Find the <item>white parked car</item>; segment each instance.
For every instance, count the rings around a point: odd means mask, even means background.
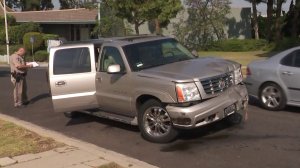
[[[273,56],[265,60],[255,61],[249,64],[247,68],[247,77],[245,81],[248,91],[249,95],[253,96],[259,99],[260,103],[265,109],[272,110],[279,110],[283,109],[287,105],[300,106],[300,47],[296,47],[284,51]]]

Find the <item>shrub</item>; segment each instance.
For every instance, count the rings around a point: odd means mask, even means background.
[[[43,34],[44,45],[47,46],[47,41],[50,40],[58,40],[59,39],[59,35],[55,34]]]
[[[37,51],[38,49],[42,49],[44,43],[42,34],[38,32],[28,32],[30,33],[26,33],[23,38],[23,43],[25,47],[28,51],[32,51],[31,50],[33,46],[33,52]],[[33,45],[31,44],[30,39],[32,37],[34,38],[34,42]]]
[[[237,39],[227,39],[229,40],[224,40],[213,42],[208,48],[208,50],[215,51],[230,51],[237,52],[248,51],[263,50],[268,44],[269,43],[265,40],[243,39],[245,40]]]
[[[23,46],[21,45],[9,45],[9,47],[10,55],[15,52],[21,47]],[[7,51],[6,50],[6,45],[4,44],[2,45],[0,45],[0,55],[6,55]]]
[[[12,25],[9,29],[9,39],[11,44],[22,44],[23,42],[23,38],[26,33],[31,32],[41,32],[41,30],[39,24],[31,22],[29,23],[23,23],[19,25],[13,26]]]
[[[276,43],[274,49],[273,47],[273,51],[279,51],[291,48],[297,46],[299,46],[300,44],[300,39],[298,38],[283,38],[283,39],[279,41]]]
[[[34,60],[39,62],[43,62],[48,61],[48,57],[49,55],[47,51],[45,50],[38,50],[40,51],[36,51],[34,55]]]
[[[14,16],[8,14],[7,17],[7,23],[10,27],[11,26],[16,24],[16,20]],[[0,27],[4,27],[5,25],[5,20],[4,16],[0,16]]]

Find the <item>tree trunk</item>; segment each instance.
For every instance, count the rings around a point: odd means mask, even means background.
[[[297,38],[298,36],[298,29],[299,23],[298,19],[300,10],[300,0],[296,0],[294,10],[294,12],[295,10],[293,19],[292,32],[292,36],[293,38]]]
[[[280,20],[282,9],[282,5],[284,0],[277,0],[276,16],[275,23],[275,34],[276,42],[278,42],[281,38],[281,24]]]
[[[257,12],[257,8],[256,4],[257,6],[256,0],[252,0],[253,17],[253,27],[256,41],[257,40],[259,39],[259,30],[258,25]]]
[[[155,19],[155,31],[157,35],[160,35],[161,34],[161,30],[160,23],[158,19]]]
[[[139,34],[139,23],[135,22],[135,31],[138,36]]]
[[[267,29],[266,27],[267,31],[267,36],[269,43],[272,39],[272,25],[273,9],[273,0],[268,0],[267,5],[267,27],[266,25]]]

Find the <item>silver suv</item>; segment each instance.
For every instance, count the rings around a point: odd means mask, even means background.
[[[173,38],[158,36],[137,36],[135,37],[109,38],[85,42],[61,45],[50,50],[49,69],[49,80],[51,88],[53,105],[56,112],[64,112],[69,116],[73,115],[75,110],[97,116],[115,120],[139,126],[142,136],[149,141],[161,143],[168,142],[176,138],[180,129],[189,129],[202,126],[226,118],[230,123],[239,124],[244,118],[248,102],[248,96],[246,88],[242,81],[241,65],[235,62],[214,58],[197,58]]]

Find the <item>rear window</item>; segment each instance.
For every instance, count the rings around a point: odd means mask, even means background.
[[[65,74],[82,73],[91,72],[91,62],[90,57],[89,48],[85,47],[81,48],[75,48],[63,49],[56,51],[54,55],[53,74],[56,75]]]

